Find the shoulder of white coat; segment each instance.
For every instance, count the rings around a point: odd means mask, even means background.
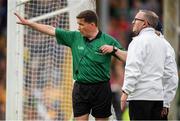
[[[141,35],[137,35],[139,36],[133,37],[132,42],[133,43],[141,44],[146,42],[145,39],[146,41],[146,37]]]

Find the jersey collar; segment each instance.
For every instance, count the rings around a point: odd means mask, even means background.
[[[94,40],[99,39],[101,37],[102,33],[103,32],[99,30],[99,31],[95,38],[91,40],[90,41],[87,37],[83,37],[86,41],[91,42]]]

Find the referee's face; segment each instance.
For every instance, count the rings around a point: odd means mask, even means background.
[[[78,27],[78,29],[82,35],[89,38],[90,36],[91,38],[91,36],[94,31],[95,24],[93,23],[89,23],[84,21],[84,19],[77,19]]]

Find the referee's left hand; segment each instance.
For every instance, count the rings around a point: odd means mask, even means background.
[[[113,50],[113,46],[109,45],[104,45],[100,47],[100,51],[104,54],[111,53]]]

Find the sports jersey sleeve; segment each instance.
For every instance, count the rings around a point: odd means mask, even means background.
[[[58,28],[56,28],[55,33],[56,39],[58,44],[67,45],[65,46],[71,47],[71,46],[73,43],[75,36],[75,31],[69,31]]]

